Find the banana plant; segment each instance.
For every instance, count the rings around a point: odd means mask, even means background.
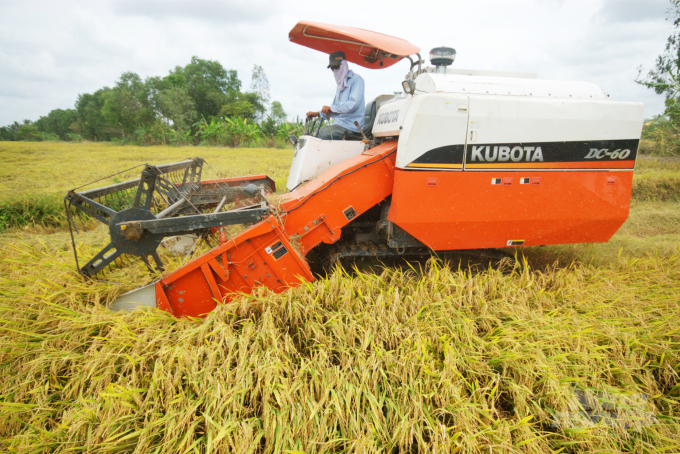
[[[169,138],[170,142],[174,143],[177,145],[183,145],[191,143],[191,131],[187,129],[180,130],[170,129],[169,134]]]
[[[240,146],[243,144],[249,143],[256,139],[260,136],[260,129],[256,124],[250,123],[244,118],[226,118],[225,121],[226,131],[228,138],[229,144],[234,147]]]
[[[287,141],[290,135],[298,136],[303,134],[303,124],[295,122],[282,122],[277,128],[276,136],[280,139]]]
[[[225,123],[218,119],[211,119],[210,124],[204,118],[193,126],[198,126],[198,131],[196,134],[201,140],[206,141],[210,144],[214,144],[219,141],[220,137],[224,135],[225,127]]]

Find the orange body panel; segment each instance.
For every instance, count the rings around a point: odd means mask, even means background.
[[[390,195],[394,186],[393,176],[397,142],[390,140],[368,151],[340,163],[330,168],[313,180],[286,195],[286,201],[281,204],[280,209],[284,211],[283,222],[285,231],[290,235],[299,235],[302,252],[306,253],[321,242],[332,243],[340,239],[340,229],[351,221],[344,213],[350,206],[356,217],[363,213]]]
[[[305,261],[294,251],[276,218],[271,216],[237,236],[161,279],[156,285],[157,307],[172,313],[179,317],[200,317],[213,310],[218,302],[228,301],[237,293],[251,293],[253,288],[262,285],[278,293],[303,281],[312,281],[313,277]]]
[[[628,217],[632,183],[632,172],[582,171],[461,172],[397,170],[395,174],[395,184],[389,219],[434,250],[493,248],[507,246],[509,241],[517,241],[525,245],[537,245],[608,241]],[[535,184],[520,184],[521,178],[527,178]],[[492,184],[493,178],[501,178],[502,184]],[[432,178],[437,180],[434,186]]]

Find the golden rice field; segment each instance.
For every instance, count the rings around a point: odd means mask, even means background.
[[[680,452],[680,204],[678,200],[679,164],[642,159],[637,167],[631,217],[609,243],[519,249],[517,259],[493,266],[467,266],[453,260],[391,267],[376,271],[336,271],[332,276],[277,295],[264,292],[220,306],[203,321],[177,320],[159,311],[109,312],[105,304],[120,293],[148,280],[141,267],[118,271],[109,277],[122,284],[83,282],[75,271],[68,233],[57,224],[45,228],[37,215],[34,222],[0,234],[0,452],[179,453],[502,453]],[[290,150],[151,147],[119,147],[101,144],[0,143],[0,202],[13,202],[17,190],[24,199],[62,196],[65,190],[142,162],[167,162],[201,155],[222,175],[269,173],[283,187],[291,157]],[[82,239],[85,253],[101,241],[96,232]]]

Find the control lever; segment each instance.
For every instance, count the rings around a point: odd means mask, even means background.
[[[316,132],[313,136],[318,138],[319,137],[320,129],[322,128],[324,121],[325,120],[321,117],[318,119],[320,120],[318,128],[317,127]],[[313,131],[313,128],[312,129]]]
[[[369,144],[367,143],[372,143],[365,134],[359,124],[358,121],[355,121],[354,123],[356,127],[357,127],[363,138],[362,142]]]

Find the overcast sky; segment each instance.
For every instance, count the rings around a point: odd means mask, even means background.
[[[299,19],[363,28],[403,38],[420,47],[424,58],[432,47],[447,45],[458,50],[454,67],[538,73],[540,79],[582,80],[597,83],[615,100],[644,102],[646,118],[663,112],[663,97],[634,83],[638,67],[651,68],[672,29],[666,17],[669,1],[587,0],[431,1],[427,0],[345,1],[85,1],[0,1],[0,126],[25,119],[35,120],[55,108],[73,108],[78,93],[90,93],[104,86],[112,86],[123,71],[133,71],[144,77],[165,75],[177,65],[186,65],[192,56],[219,61],[225,68],[237,70],[244,87],[248,89],[253,64],[262,65],[270,81],[272,100],[279,100],[290,117],[329,104],[336,90],[332,74],[326,67],[328,55],[288,42],[288,33]],[[409,67],[406,61],[380,71],[349,65],[366,79],[366,99],[401,90],[400,84]]]

